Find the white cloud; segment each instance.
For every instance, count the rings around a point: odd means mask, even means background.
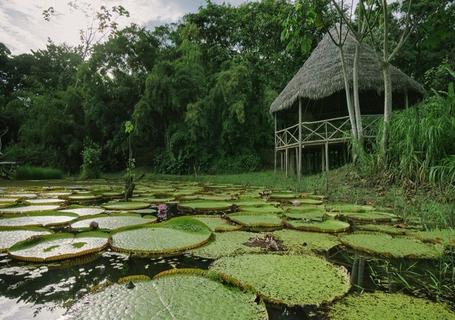
[[[57,43],[65,42],[73,45],[79,43],[79,30],[84,28],[91,23],[91,17],[87,17],[79,10],[75,10],[68,6],[69,0],[0,0],[0,42],[5,43],[10,50],[15,54],[27,52],[32,49],[44,48],[48,38]],[[76,0],[75,3],[90,3],[94,11],[102,5],[109,7],[116,5],[123,5],[130,13],[130,18],[119,20],[120,27],[132,22],[143,26],[148,22],[153,21],[155,25],[161,23],[175,22],[187,12],[196,10],[199,6],[204,4],[204,0]],[[49,23],[43,19],[42,11],[52,6],[56,14]],[[246,1],[240,0],[225,1],[235,5]]]

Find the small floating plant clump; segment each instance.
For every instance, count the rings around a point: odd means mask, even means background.
[[[355,250],[364,252],[375,255],[380,255],[385,257],[394,258],[427,259],[438,259],[443,255],[444,249],[443,245],[438,245],[425,243],[413,238],[407,237],[393,237],[390,235],[382,233],[375,233],[360,232],[341,236],[340,240],[343,244],[352,248]]]
[[[33,237],[44,235],[53,233],[49,230],[44,228],[38,227],[13,228],[4,227],[0,227],[0,252],[4,252],[12,246],[17,243]]]
[[[215,261],[210,269],[226,281],[255,292],[262,298],[271,303],[285,305],[292,307],[297,306],[319,306],[333,301],[345,295],[350,290],[350,281],[347,271],[343,268],[337,267],[323,259],[312,255],[288,255],[266,254],[247,254],[233,257],[224,257]]]
[[[132,281],[127,284],[115,284],[107,287],[103,290],[88,296],[74,305],[68,312],[68,319],[77,320],[126,319],[184,319],[189,320],[193,319],[204,320],[222,319],[231,320],[268,320],[267,311],[263,303],[256,304],[253,294],[243,292],[236,288],[226,286],[205,276],[203,271],[179,270],[162,274],[150,281]]]
[[[151,225],[123,228],[113,232],[111,239],[111,247],[117,251],[131,253],[140,255],[177,254],[203,245],[208,242],[212,234],[209,228],[201,222],[191,218],[185,217],[177,217],[165,222]]]
[[[241,231],[235,231],[231,232],[214,233],[214,239],[208,244],[193,250],[190,252],[194,255],[202,258],[215,259],[226,256],[232,256],[246,253],[250,253],[261,252],[261,249],[259,247],[255,247],[247,246],[246,243],[253,237],[258,235],[258,233],[249,232]]]
[[[108,246],[108,234],[100,232],[86,232],[76,235],[65,233],[61,233],[46,235],[40,237],[34,238],[17,243],[8,250],[8,253],[12,258],[25,261],[36,262],[47,262],[67,259],[94,253],[101,251]]]
[[[412,297],[402,294],[391,294],[379,292],[373,293],[357,294],[348,296],[339,301],[332,306],[329,313],[330,319],[337,320],[365,320],[363,319],[374,320],[392,319],[401,320],[420,320],[424,319],[439,320],[455,320],[455,313],[451,312],[447,306],[439,303],[435,303],[419,298]]]
[[[93,222],[96,222],[99,229],[102,230],[112,230],[124,227],[131,226],[153,223],[157,220],[155,216],[143,216],[143,217],[139,214],[132,214],[124,213],[122,214],[118,214],[91,216],[82,218],[75,222],[71,224],[71,228],[77,230],[81,231],[86,230],[90,230]]]

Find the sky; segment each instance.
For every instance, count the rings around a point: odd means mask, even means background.
[[[124,26],[132,22],[150,28],[163,24],[178,21],[184,14],[197,11],[198,7],[204,4],[204,0],[0,0],[0,42],[4,43],[10,50],[14,54],[26,53],[38,49],[45,48],[48,38],[57,43],[64,42],[71,45],[79,44],[79,30],[84,29],[90,24],[93,14],[101,5],[108,7],[116,5],[121,5],[129,11],[131,17],[118,20],[120,26]],[[79,9],[75,9],[67,4],[71,1],[86,9],[87,4],[91,4],[90,14],[86,15]],[[56,12],[49,22],[44,20],[42,12],[52,6]],[[212,0],[216,3],[224,2],[237,5],[248,0]]]

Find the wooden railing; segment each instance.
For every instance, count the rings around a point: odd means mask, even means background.
[[[302,146],[309,145],[344,142],[350,139],[351,133],[351,126],[349,116],[335,118],[310,122],[301,122],[301,140]],[[299,145],[299,123],[290,127],[275,131],[275,145],[276,149],[292,148]],[[374,138],[376,130],[382,116],[380,115],[362,115],[362,121],[363,133],[365,138]]]

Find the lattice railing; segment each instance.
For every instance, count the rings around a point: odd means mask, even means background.
[[[301,122],[302,138],[302,145],[329,143],[340,142],[348,140],[351,135],[351,124],[348,116],[330,119],[310,122]],[[294,146],[299,144],[299,123],[290,127],[276,131],[275,136],[275,145],[277,149],[281,148]],[[362,118],[362,125],[365,138],[372,138],[376,136],[377,128],[380,123],[381,115],[364,115]]]

